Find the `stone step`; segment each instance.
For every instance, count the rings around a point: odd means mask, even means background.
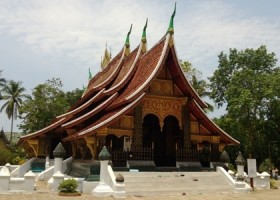
[[[125,179],[125,185],[126,191],[128,195],[151,195],[178,194],[187,193],[198,194],[207,191],[207,193],[211,192],[215,193],[220,192],[233,192],[234,190],[232,186],[228,184],[226,180],[223,175],[217,172],[121,172],[122,173]],[[116,172],[116,176],[120,172]]]
[[[98,175],[100,172],[100,167],[99,162],[88,162],[77,160],[75,162],[74,160],[71,164],[70,170],[68,174],[70,176],[82,178],[85,178],[89,176],[91,172],[90,171],[91,166],[93,165],[97,167],[99,169],[95,171]]]

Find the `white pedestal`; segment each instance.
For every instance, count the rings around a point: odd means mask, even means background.
[[[110,196],[114,194],[114,192],[111,187],[106,184],[102,182],[100,182],[92,191],[92,195],[96,197],[105,197]]]

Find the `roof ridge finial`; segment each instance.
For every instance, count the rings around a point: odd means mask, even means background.
[[[89,82],[92,78],[92,75],[89,67],[89,73],[88,71],[89,75]]]
[[[167,33],[168,32],[171,34],[175,33],[174,32],[174,19],[176,12],[176,1],[175,4],[174,10],[171,16],[169,25]]]
[[[129,38],[132,28],[132,24],[131,24],[129,32],[128,31],[125,43],[125,45],[128,49],[130,47],[130,43]]]
[[[148,18],[147,17],[145,25],[143,29],[142,35],[142,39],[141,39],[143,43],[146,43],[147,39],[146,41],[146,30],[148,22]]]

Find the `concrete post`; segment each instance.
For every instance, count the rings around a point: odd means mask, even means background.
[[[108,164],[108,160],[104,160],[100,161],[100,182],[101,182],[105,183],[107,172]]]
[[[10,163],[6,163],[5,168],[6,166],[11,173],[11,164]]]
[[[241,152],[239,150],[239,153],[235,161],[235,162],[237,166],[237,181],[244,181],[244,167],[245,161],[243,157]]]
[[[58,188],[60,184],[64,179],[64,175],[59,171],[57,172],[53,175],[52,192],[53,191],[57,192],[59,191]]]
[[[125,185],[124,183],[117,183],[115,184],[114,193],[114,198],[126,198]]]
[[[3,191],[7,191],[9,190],[10,174],[9,169],[7,167],[3,166],[0,172],[0,192]]]
[[[48,169],[50,167],[49,164],[49,156],[46,157],[45,169]]]
[[[108,167],[108,163],[111,158],[111,156],[108,151],[106,147],[107,146],[104,146],[100,153],[98,157],[100,161],[100,181],[98,185],[92,191],[92,195],[96,197],[102,197],[111,196],[114,192],[112,188],[108,185],[107,180],[108,180],[112,177],[109,177]]]
[[[62,172],[63,168],[63,159],[61,158],[54,158],[54,174],[59,171]]]
[[[122,174],[118,174],[116,178],[116,183],[114,189],[114,198],[126,198],[125,186],[124,182],[124,178]]]
[[[59,143],[53,152],[54,160],[54,174],[59,171],[62,172],[63,172],[63,159],[65,156],[66,152],[61,143]]]
[[[242,165],[237,165],[237,181],[244,181],[244,166]]]
[[[31,171],[27,172],[24,176],[24,190],[27,191],[34,191],[35,179],[36,175]]]

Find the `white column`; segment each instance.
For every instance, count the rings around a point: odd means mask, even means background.
[[[57,191],[55,192],[59,191],[58,188],[58,187],[60,184],[64,179],[64,175],[59,171],[57,171],[53,176],[53,182],[51,186],[52,190],[53,191]]]
[[[100,163],[100,182],[101,182],[105,183],[106,177],[108,173],[107,172],[108,164],[108,160],[101,160]]]
[[[125,185],[124,183],[118,183],[118,181],[115,185],[114,192],[113,196],[115,197],[113,198],[126,198]]]
[[[59,171],[62,173],[63,171],[62,172],[63,168],[62,170],[63,166],[63,158],[62,158],[56,157],[58,158],[54,158],[54,174]]]
[[[45,169],[48,169],[49,167],[49,156],[46,157]]]
[[[3,191],[7,191],[9,190],[10,174],[9,169],[7,167],[3,166],[0,172],[0,192]]]
[[[244,165],[237,165],[237,181],[244,181]]]
[[[100,160],[100,181],[98,185],[92,190],[92,195],[96,197],[104,197],[113,195],[114,193],[113,189],[108,185],[106,184],[106,180],[108,180],[108,178],[107,176],[109,175],[108,170],[108,160]]]
[[[36,175],[31,171],[27,172],[24,176],[24,182],[25,180],[24,185],[24,190],[27,191],[34,191],[35,181],[35,179]]]

